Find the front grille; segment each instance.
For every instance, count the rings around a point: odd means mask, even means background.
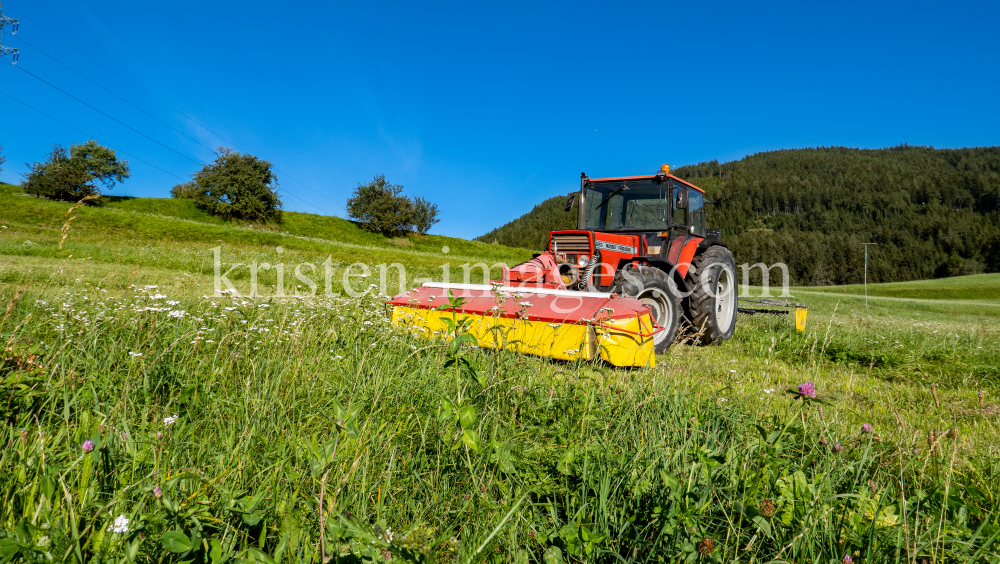
[[[579,234],[575,233],[565,234],[557,233],[552,235],[552,241],[556,243],[557,249],[559,253],[580,254],[591,254],[591,249],[589,234]]]

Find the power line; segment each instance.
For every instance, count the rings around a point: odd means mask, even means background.
[[[136,105],[74,69],[37,47],[28,42],[22,38],[17,38],[22,42],[76,74],[136,109],[193,142],[210,151],[216,150],[205,145],[196,139],[191,137]]]
[[[61,120],[37,108],[2,91],[0,91],[1,94],[47,117],[81,133],[89,138],[93,139],[100,142],[100,140],[84,131]],[[154,168],[183,182],[184,179],[155,165],[121,149],[117,149],[108,145],[112,149]]]
[[[175,112],[185,117],[215,136],[229,144],[236,146],[233,142],[229,141],[219,134],[210,129],[182,111],[175,108],[168,103],[115,71],[68,42],[57,34],[31,19],[25,16],[18,9],[14,10],[22,14],[22,19],[29,21],[39,28],[45,31],[79,53],[113,74],[151,97]]]
[[[59,91],[80,103],[99,113],[121,125],[165,148],[187,160],[195,164],[205,166],[197,161],[146,134],[99,109],[36,75],[27,70],[22,66],[18,66],[17,69],[22,71],[42,82]]]
[[[866,314],[870,315],[868,308],[867,278],[868,264],[868,247],[874,245],[878,245],[878,243],[870,242],[868,243],[859,243],[865,247],[864,279],[865,300],[866,308]]]
[[[133,127],[104,112],[49,82],[19,66],[15,67],[68,96],[110,119],[175,153],[189,161],[197,165],[205,166],[203,163],[199,163],[193,159],[144,133]],[[285,192],[285,194],[310,206],[321,212],[323,211],[313,204],[289,192]]]
[[[47,113],[0,90],[1,94],[39,113],[72,129],[81,133],[89,138],[101,142],[98,138]],[[149,162],[135,155],[102,142],[104,144],[116,151],[121,153],[158,170],[183,182],[187,182],[184,179]],[[290,193],[286,192],[286,194],[322,212],[322,210],[314,205]]]
[[[116,76],[117,76],[137,89],[143,92],[167,107],[178,114],[186,118],[206,131],[210,133],[243,153],[247,153],[247,151],[241,148],[235,143],[229,140],[206,126],[187,114],[176,108],[147,90],[136,84],[102,63],[68,42],[61,37],[45,27],[31,19],[24,16],[20,10],[15,9],[15,11],[21,14],[22,19],[32,22],[32,24],[45,31],[89,59],[93,61]],[[332,204],[336,204],[321,193],[302,182],[292,177],[285,172],[274,167],[275,172],[279,173],[289,179],[306,188],[308,191]],[[293,197],[304,202],[302,199],[295,196],[289,192],[286,192]],[[316,205],[305,203],[321,211]],[[58,62],[55,58],[43,52],[47,56]],[[83,76],[82,74],[74,70],[74,72]],[[200,142],[195,141],[195,142],[204,147]],[[143,113],[151,114],[140,109]],[[70,67],[60,62],[63,66]],[[138,109],[138,107],[133,104],[129,103]],[[30,43],[24,42],[30,46],[32,45]],[[114,95],[123,100],[120,96]],[[186,137],[188,136],[182,133],[180,133]],[[107,90],[104,86],[100,87]],[[91,82],[96,83],[88,78]],[[154,117],[159,122],[160,120]],[[177,130],[171,127],[176,132]]]

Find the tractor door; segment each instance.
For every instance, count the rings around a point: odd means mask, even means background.
[[[673,180],[671,184],[671,215],[669,237],[662,240],[660,256],[674,264],[680,255],[687,237],[687,203],[689,196],[688,187]]]
[[[683,183],[672,181],[672,207],[671,224],[669,241],[664,240],[660,253],[661,257],[676,265],[681,275],[685,275],[696,250],[697,244],[704,239],[705,230],[704,213],[704,200],[703,195],[700,191],[691,189]]]

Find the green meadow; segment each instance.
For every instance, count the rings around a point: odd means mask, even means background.
[[[183,200],[119,198],[68,213],[70,205],[18,195],[19,188],[0,184],[0,355],[0,441],[0,562],[365,562],[554,564],[584,562],[1000,562],[1000,432],[1000,274],[867,286],[844,286],[791,288],[791,298],[810,307],[804,333],[786,316],[741,316],[734,339],[714,348],[675,344],[652,368],[625,370],[598,363],[566,363],[418,338],[388,323],[383,296],[349,297],[379,282],[379,264],[401,264],[384,272],[391,292],[429,277],[463,281],[463,264],[512,265],[531,257],[530,251],[439,236],[384,238],[337,218],[287,212],[281,227],[224,224]],[[258,269],[256,297],[212,297],[215,253],[234,284],[245,295],[251,283],[250,263],[286,264],[279,293],[277,269]],[[292,270],[305,262],[318,289],[315,297]],[[817,398],[803,398],[796,390],[813,381]],[[325,260],[334,296],[325,294]]]

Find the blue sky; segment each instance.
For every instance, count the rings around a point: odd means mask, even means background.
[[[22,19],[18,36],[5,32],[2,43],[22,49],[19,66],[150,137],[138,134],[8,64],[0,65],[0,91],[27,103],[106,143],[164,170],[131,159],[133,176],[109,193],[159,197],[214,157],[210,148],[228,144],[275,163],[286,209],[344,216],[344,203],[355,186],[378,173],[441,206],[441,221],[431,232],[471,238],[529,211],[540,200],[577,189],[580,171],[597,176],[652,173],[663,163],[678,165],[714,159],[725,161],[772,149],[836,145],[873,148],[904,143],[950,147],[1000,145],[1000,2],[840,2],[476,3],[277,2],[164,2],[4,0],[4,14]],[[84,142],[87,136],[0,95],[0,143],[8,160],[0,179],[17,184],[28,163],[43,159],[54,143]],[[141,112],[46,56],[42,51],[138,107]]]

